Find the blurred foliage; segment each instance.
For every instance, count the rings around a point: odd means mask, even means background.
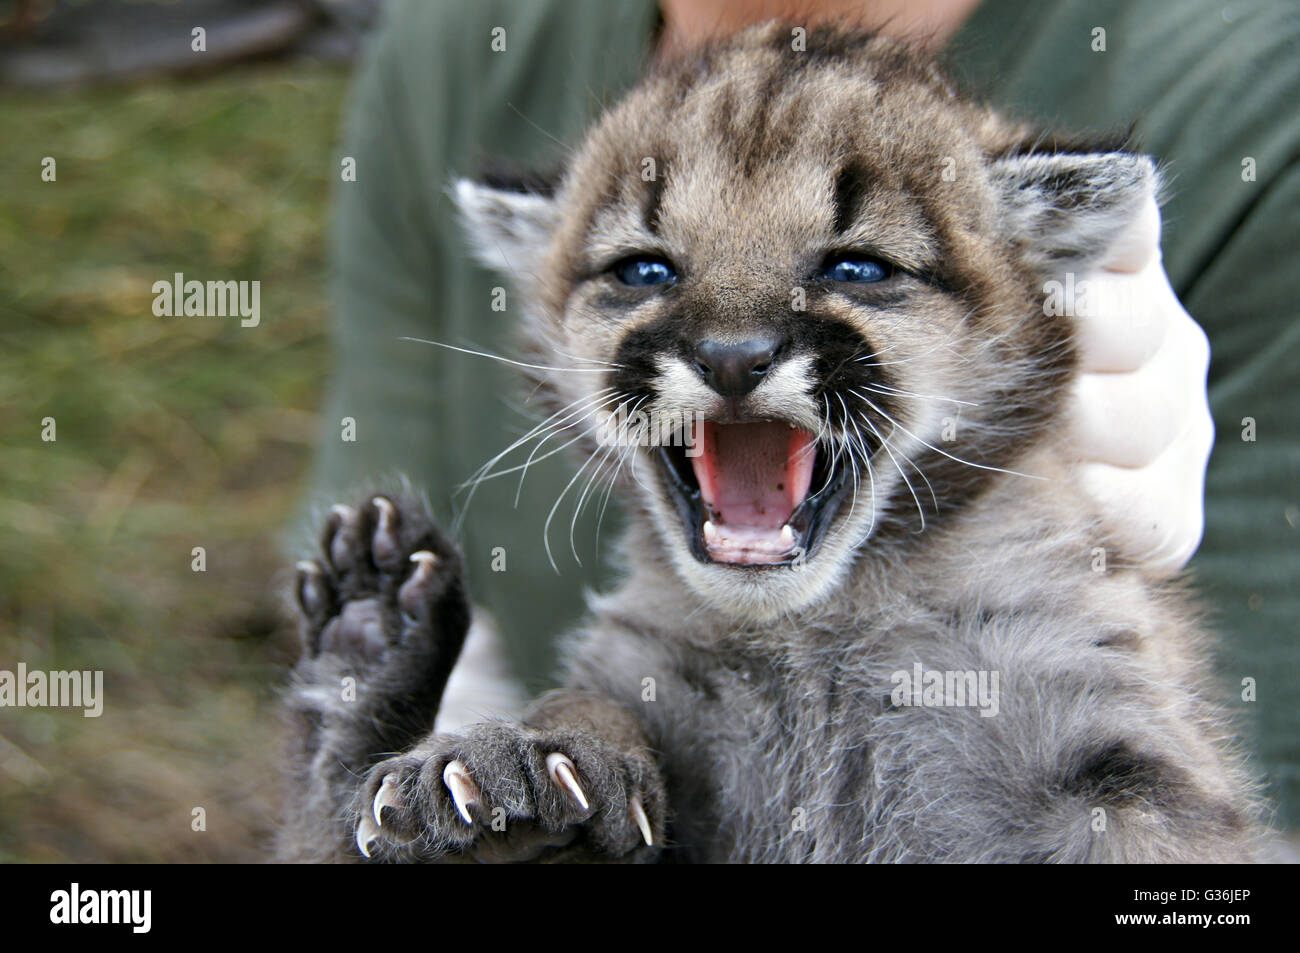
[[[324,233],[332,184],[337,178],[336,131],[346,77],[341,70],[293,64],[239,71],[198,82],[83,90],[44,95],[0,89],[0,122],[7,131],[0,155],[0,576],[0,668],[104,670],[104,715],[95,720],[74,709],[0,709],[0,861],[254,860],[265,852],[273,824],[281,722],[275,699],[293,650],[273,585],[282,566],[274,536],[300,495],[314,436],[320,386],[327,368]],[[245,329],[236,317],[155,317],[152,284],[177,272],[196,280],[261,280],[261,324]],[[191,832],[191,810],[206,808],[207,832]],[[206,548],[207,572],[191,571],[191,549]],[[56,418],[57,441],[41,441],[41,420]],[[45,155],[57,160],[57,181],[40,180]]]

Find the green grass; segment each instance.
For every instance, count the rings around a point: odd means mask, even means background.
[[[282,564],[274,536],[299,497],[317,428],[315,413],[329,360],[324,251],[331,185],[338,173],[337,128],[347,77],[339,70],[295,65],[242,71],[206,80],[47,94],[0,90],[0,120],[8,131],[0,155],[0,528],[0,669],[103,669],[106,695],[104,716],[89,720],[73,709],[0,709],[0,861],[236,860],[258,857],[273,826],[280,723],[275,698],[293,642],[279,627],[272,578]],[[237,318],[155,317],[151,286],[180,270],[187,278],[260,280],[262,324],[244,329]],[[191,549],[206,548],[207,572],[191,572]],[[191,831],[191,810],[205,807],[207,832]],[[45,155],[57,160],[57,181],[40,180]],[[45,417],[56,419],[57,441],[40,439]]]

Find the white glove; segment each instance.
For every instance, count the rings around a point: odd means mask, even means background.
[[[1202,329],[1181,306],[1166,277],[1159,250],[1160,212],[1155,199],[1109,251],[1099,270],[1088,275],[1088,315],[1075,318],[1081,350],[1081,374],[1076,381],[1071,423],[1082,487],[1100,509],[1105,529],[1124,545],[1126,556],[1149,570],[1172,575],[1184,566],[1199,545],[1203,530],[1204,476],[1215,433],[1205,388],[1210,346]]]

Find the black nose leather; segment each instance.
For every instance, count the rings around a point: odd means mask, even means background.
[[[694,352],[696,368],[708,385],[724,397],[740,397],[752,391],[770,370],[784,342],[779,336],[769,335],[734,343],[707,339],[696,346]]]

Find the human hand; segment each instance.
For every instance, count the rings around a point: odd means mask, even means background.
[[[1154,198],[1112,248],[1097,271],[1088,276],[1089,315],[1076,318],[1081,360],[1071,416],[1072,439],[1079,458],[1078,477],[1085,492],[1099,508],[1104,528],[1122,544],[1135,563],[1149,570],[1172,575],[1184,566],[1199,545],[1203,530],[1204,476],[1215,433],[1205,390],[1210,348],[1203,330],[1182,307],[1169,283],[1159,254],[1160,211]]]

